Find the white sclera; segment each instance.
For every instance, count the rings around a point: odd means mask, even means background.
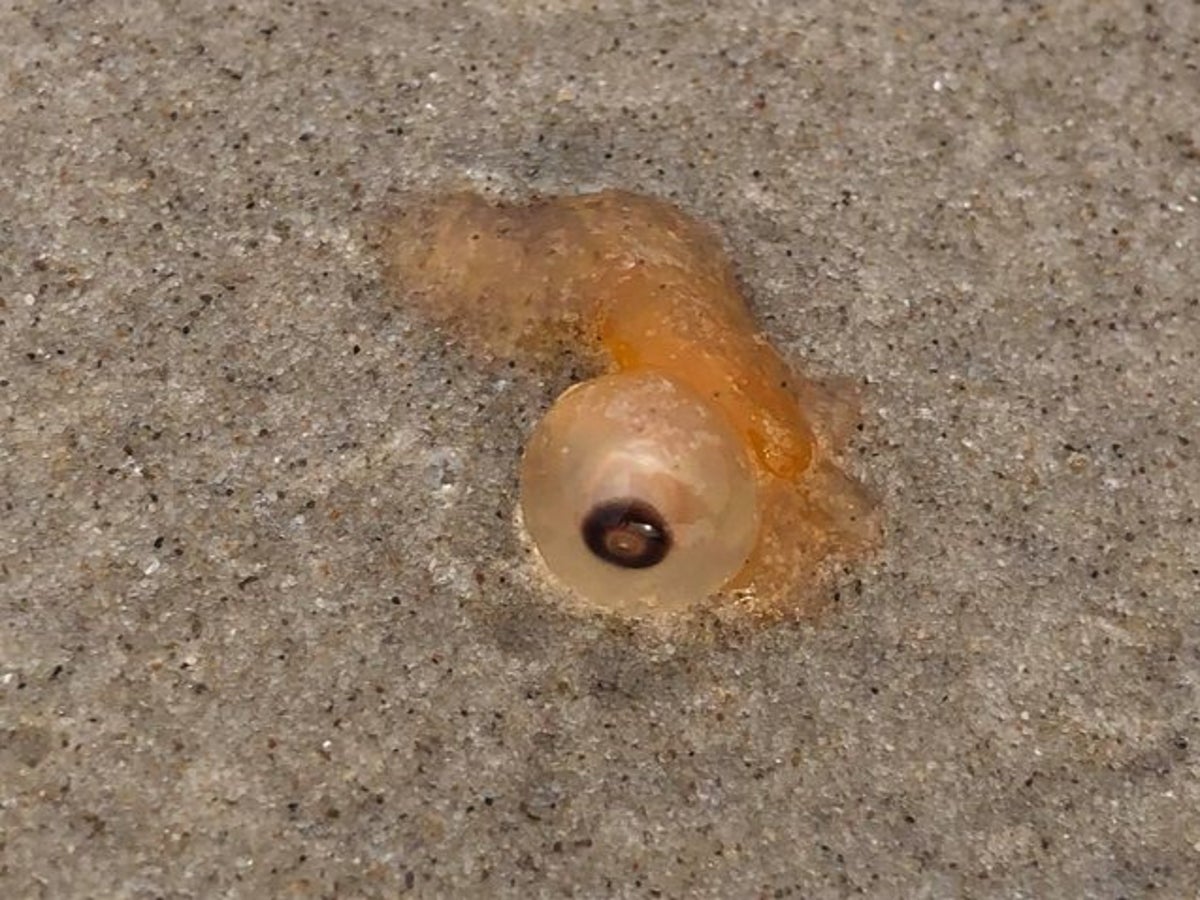
[[[714,593],[742,567],[755,544],[758,526],[755,477],[745,449],[723,415],[690,389],[657,372],[610,374],[576,386],[563,393],[534,431],[525,450],[521,474],[521,502],[524,525],[550,571],[570,589],[600,607],[630,613],[681,609]],[[625,568],[599,558],[589,550],[582,533],[583,521],[596,506],[616,499],[636,499],[655,508],[665,521],[672,541],[663,561],[644,569]]]

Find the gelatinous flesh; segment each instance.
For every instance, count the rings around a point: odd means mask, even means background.
[[[526,450],[521,489],[525,525],[551,572],[576,592],[602,606],[623,611],[682,608],[723,588],[736,589],[768,606],[789,598],[810,608],[817,597],[810,584],[822,558],[870,545],[878,528],[877,514],[860,486],[839,471],[830,458],[839,420],[854,403],[854,394],[818,384],[793,372],[754,325],[719,240],[699,223],[663,201],[615,190],[506,206],[466,192],[413,202],[390,221],[383,247],[386,269],[398,295],[417,305],[423,315],[457,330],[470,344],[494,354],[553,365],[553,351],[565,341],[587,352],[603,376],[567,391],[538,426]],[[611,511],[621,504],[647,504],[649,521]],[[647,565],[620,565],[621,559],[648,560],[663,553]],[[609,530],[588,532],[589,515]]]

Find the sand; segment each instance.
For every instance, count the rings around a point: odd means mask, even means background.
[[[1200,201],[1200,7],[1185,1],[1045,4],[829,2],[428,3],[100,3],[5,5],[0,15],[0,894],[6,898],[421,897],[1193,897],[1200,882]],[[879,495],[889,532],[877,554],[831,571],[822,619],[655,630],[578,612],[549,591],[513,531],[517,464],[524,437],[571,375],[482,364],[393,302],[370,243],[371,219],[411,190],[450,185],[517,195],[612,186],[665,196],[722,231],[762,327],[796,366],[867,383],[864,418],[846,465]]]

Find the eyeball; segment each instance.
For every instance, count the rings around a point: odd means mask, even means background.
[[[658,372],[612,373],[566,390],[542,419],[526,446],[521,473],[521,508],[524,527],[550,572],[577,595],[605,609],[628,613],[679,610],[716,592],[740,570],[755,546],[759,522],[755,474],[746,450],[723,414],[691,389]]]

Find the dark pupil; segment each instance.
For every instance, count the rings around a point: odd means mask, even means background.
[[[582,522],[582,536],[589,549],[602,560],[622,567],[635,569],[653,567],[665,558],[671,546],[670,533],[663,518],[652,505],[638,500],[625,498],[607,501],[594,507]]]

